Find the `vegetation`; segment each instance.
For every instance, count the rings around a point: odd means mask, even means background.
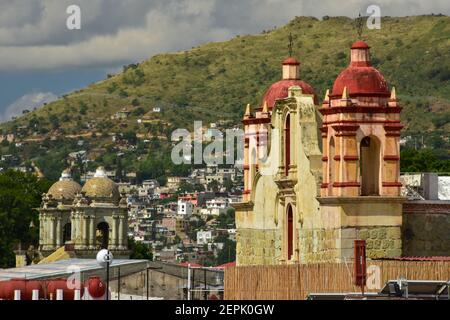
[[[223,229],[234,228],[235,228],[235,211],[233,208],[229,208],[231,209],[228,209],[226,214],[220,214],[217,220],[218,220],[218,227]]]
[[[287,40],[290,32],[294,38],[294,54],[302,62],[301,77],[313,86],[320,100],[326,89],[332,87],[334,79],[349,62],[349,47],[356,37],[353,19],[343,17],[327,17],[321,20],[309,17],[297,17],[285,26],[255,35],[240,36],[225,42],[210,43],[182,52],[157,55],[145,61],[125,66],[122,72],[81,90],[69,94],[56,101],[24,114],[17,119],[1,125],[3,132],[14,133],[23,138],[32,137],[36,134],[46,134],[48,138],[58,133],[58,141],[46,141],[48,148],[44,150],[33,147],[34,142],[17,149],[13,146],[2,147],[2,153],[19,153],[23,160],[36,160],[47,176],[64,164],[60,160],[79,147],[67,137],[85,132],[94,134],[85,138],[86,142],[85,149],[106,148],[108,153],[113,153],[111,134],[134,132],[136,136],[126,134],[125,138],[130,142],[138,141],[139,149],[125,154],[121,162],[125,171],[138,170],[141,179],[154,178],[164,182],[164,176],[171,172],[162,153],[170,150],[170,134],[174,128],[192,129],[194,120],[202,120],[204,124],[228,119],[230,125],[240,124],[246,103],[250,103],[255,107],[260,106],[263,93],[270,84],[280,79],[281,62],[287,55]],[[450,43],[447,36],[450,32],[450,17],[437,15],[408,17],[383,17],[381,30],[364,30],[363,38],[372,46],[372,63],[383,73],[390,84],[396,87],[399,99],[403,107],[402,120],[405,125],[403,136],[424,137],[423,146],[444,151],[437,152],[440,160],[448,161],[449,148],[447,139],[450,135]],[[126,119],[115,120],[111,117],[126,106],[134,108]],[[152,122],[138,124],[137,120],[150,112]],[[110,158],[104,156],[91,165],[103,164]],[[160,107],[162,111],[156,114],[151,113],[154,107]],[[59,156],[49,156],[46,152],[50,149]],[[149,136],[147,145],[142,143],[143,136]],[[107,165],[117,166],[117,162],[113,161]]]
[[[418,150],[412,149],[406,149],[401,151],[401,168],[403,172],[427,172],[450,173],[450,156],[447,154],[440,154],[436,151],[431,149],[422,149]]]
[[[227,238],[223,238],[218,241],[225,243],[224,244],[223,248],[219,251],[217,259],[217,265],[219,265],[230,262],[236,261],[236,242],[232,240]]]
[[[30,245],[37,246],[39,237],[39,227],[38,212],[34,209],[40,206],[41,200],[41,195],[49,189],[50,183],[45,180],[38,180],[35,175],[27,174],[10,170],[0,174],[0,268],[15,267],[15,258],[14,251],[20,245],[22,249],[27,250]]]
[[[138,259],[153,260],[153,256],[152,249],[151,245],[148,245],[141,242],[135,242],[133,238],[129,237],[128,240],[129,250],[131,251],[130,258],[131,259]]]

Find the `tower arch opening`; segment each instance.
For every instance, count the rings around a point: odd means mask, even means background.
[[[109,226],[107,222],[102,222],[97,225],[97,232],[96,241],[100,246],[101,249],[108,249],[109,239]]]
[[[294,222],[292,206],[288,204],[287,211],[287,239],[287,260],[292,260],[293,256],[294,248]]]
[[[287,114],[285,121],[284,132],[284,173],[287,177],[288,176],[290,164],[291,164],[291,155],[290,144],[291,136],[291,125],[290,114]]]
[[[62,243],[64,244],[69,241],[71,241],[71,231],[72,227],[70,222],[69,222],[65,224],[63,228],[63,241]]]
[[[360,166],[361,188],[361,196],[379,196],[380,171],[380,141],[376,137],[372,136],[366,136],[361,140],[360,145]]]

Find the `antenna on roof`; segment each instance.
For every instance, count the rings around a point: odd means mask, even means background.
[[[360,13],[359,13],[357,18],[355,20],[355,27],[358,35],[358,39],[362,39],[361,38],[363,32],[364,24],[364,20]]]
[[[289,50],[289,57],[292,57],[293,49],[293,40],[292,33],[290,33],[288,38],[289,40],[288,48]]]

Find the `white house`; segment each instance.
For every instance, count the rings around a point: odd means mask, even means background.
[[[178,200],[177,214],[182,215],[192,215],[194,207],[192,203],[188,201],[186,201],[179,199],[181,200]]]
[[[197,232],[197,244],[202,245],[212,242],[213,236],[212,232],[211,230],[207,231],[204,231],[202,230]]]
[[[211,209],[225,209],[229,207],[229,199],[225,198],[215,198],[206,201],[206,208]]]

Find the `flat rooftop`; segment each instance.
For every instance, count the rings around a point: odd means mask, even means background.
[[[63,260],[45,264],[39,264],[22,267],[6,269],[0,269],[0,281],[9,280],[13,278],[39,279],[44,280],[46,279],[63,278],[67,277],[78,271],[80,272],[82,278],[86,279],[90,276],[97,275],[101,277],[105,277],[106,270],[99,265],[95,259],[85,259],[73,258],[71,259]],[[125,276],[134,273],[146,270],[148,266],[148,260],[116,259],[110,266],[110,275],[111,279],[117,278],[118,275]]]

